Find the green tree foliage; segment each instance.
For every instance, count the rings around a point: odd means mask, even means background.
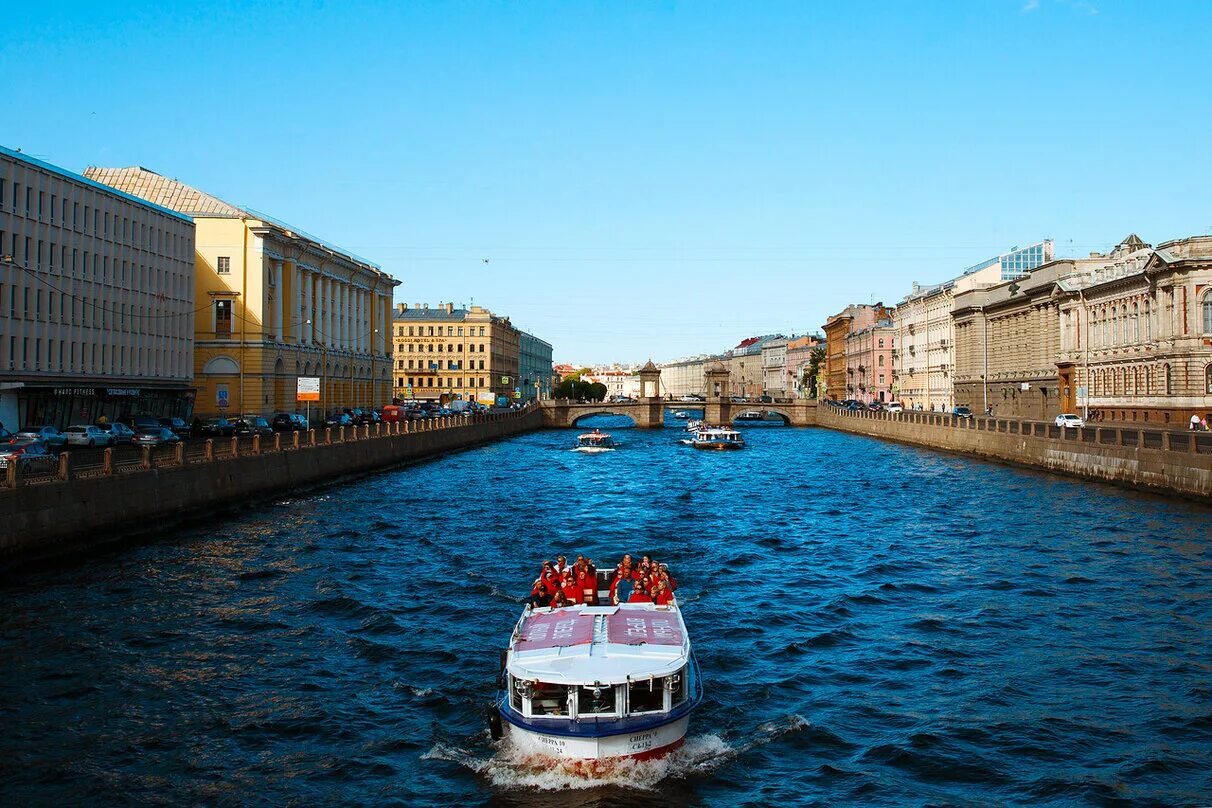
[[[818,398],[818,379],[821,366],[825,359],[825,350],[819,347],[813,349],[809,356],[809,360],[802,373],[802,386],[806,387],[808,391],[808,397],[812,399]]]
[[[605,385],[601,383],[593,383],[589,385],[585,396],[586,400],[595,401],[603,401],[607,393],[607,389]]]
[[[607,392],[606,385],[599,383],[593,383],[580,379],[578,374],[570,374],[561,381],[553,390],[553,397],[557,399],[588,401],[603,401]]]

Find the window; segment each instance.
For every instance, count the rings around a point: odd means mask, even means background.
[[[603,714],[614,714],[616,710],[616,690],[614,686],[607,685],[598,687],[589,687],[583,686],[578,688],[578,715]]]
[[[664,696],[666,681],[665,676],[653,679],[635,681],[628,683],[628,694],[629,714],[657,712],[664,710]]]
[[[229,300],[219,300],[215,302],[215,338],[231,338],[232,311],[232,302]]]
[[[568,688],[564,685],[536,682],[530,694],[531,709],[532,715],[567,715]]]
[[[216,267],[217,274],[225,275],[230,274],[230,264],[231,260],[229,256],[221,256],[217,258]]]
[[[1212,364],[1209,364],[1205,370],[1205,388],[1207,394],[1212,395]]]
[[[1206,335],[1212,335],[1212,290],[1206,291],[1202,298],[1202,313],[1203,333]]]
[[[1169,364],[1163,366],[1164,381],[1165,395],[1169,396],[1173,395],[1173,390],[1171,368]]]

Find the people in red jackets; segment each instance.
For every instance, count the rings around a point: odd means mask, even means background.
[[[560,587],[559,576],[555,571],[551,561],[545,561],[540,574],[540,578],[549,596],[553,596]]]
[[[562,576],[569,568],[566,557],[562,555],[558,555],[556,558],[556,562],[555,569],[557,573]]]
[[[575,604],[570,603],[562,591],[557,591],[551,600],[550,607],[553,610],[570,606]]]
[[[547,591],[544,580],[541,576],[534,581],[530,595],[526,602],[532,607],[544,607],[549,605],[551,600],[551,593]]]
[[[671,591],[676,589],[676,581],[669,573],[667,564],[663,563],[659,565],[659,578],[667,583]]]
[[[578,555],[576,563],[572,569],[572,574],[580,593],[580,602],[591,605],[596,603],[597,575],[589,560],[582,555]]]
[[[597,570],[591,559],[579,553],[571,567],[567,562],[567,556],[558,555],[555,562],[544,561],[538,578],[534,581],[527,603],[536,608],[550,604],[551,608],[582,604],[597,605],[599,580]],[[632,554],[624,554],[610,577],[610,603],[641,603],[652,602],[662,605],[673,604],[677,581],[670,575],[668,565],[659,562],[650,555],[641,556],[639,562],[634,562]],[[621,587],[621,581],[626,581],[628,585]]]
[[[571,569],[561,577],[561,590],[571,605],[578,604],[583,602],[583,595],[581,590]]]
[[[672,592],[664,581],[658,581],[653,599],[654,603],[659,606],[668,605],[673,602],[674,596]]]

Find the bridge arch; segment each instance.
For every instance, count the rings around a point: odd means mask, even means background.
[[[751,407],[747,409],[759,409],[767,415],[774,415],[780,418],[782,426],[791,426],[795,422],[790,412],[775,405],[763,405],[760,407]],[[733,424],[737,423],[737,416],[746,410],[737,405],[730,411],[731,421]],[[747,421],[741,421],[742,425]]]
[[[628,425],[613,428],[631,428],[636,426],[637,422],[632,414],[621,408],[603,407],[577,412],[571,422],[571,426],[576,427],[581,427],[586,419],[602,416],[608,416],[628,419],[631,423]]]

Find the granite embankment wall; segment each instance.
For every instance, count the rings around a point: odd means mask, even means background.
[[[1116,425],[1063,430],[1050,423],[988,418],[957,419],[949,415],[914,412],[896,414],[846,411],[821,405],[816,418],[820,426],[923,447],[949,451],[1166,494],[1178,495],[1212,504],[1212,433],[1190,433]]]
[[[262,497],[324,484],[534,430],[542,427],[542,417],[536,409],[520,412],[461,417],[275,435],[264,440],[251,438],[201,441],[156,452],[131,453],[135,460],[116,463],[112,450],[105,452],[101,463],[91,467],[72,468],[70,455],[63,456],[57,472],[27,476],[9,471],[0,481],[0,565],[51,557],[163,529],[176,521],[256,501]]]

